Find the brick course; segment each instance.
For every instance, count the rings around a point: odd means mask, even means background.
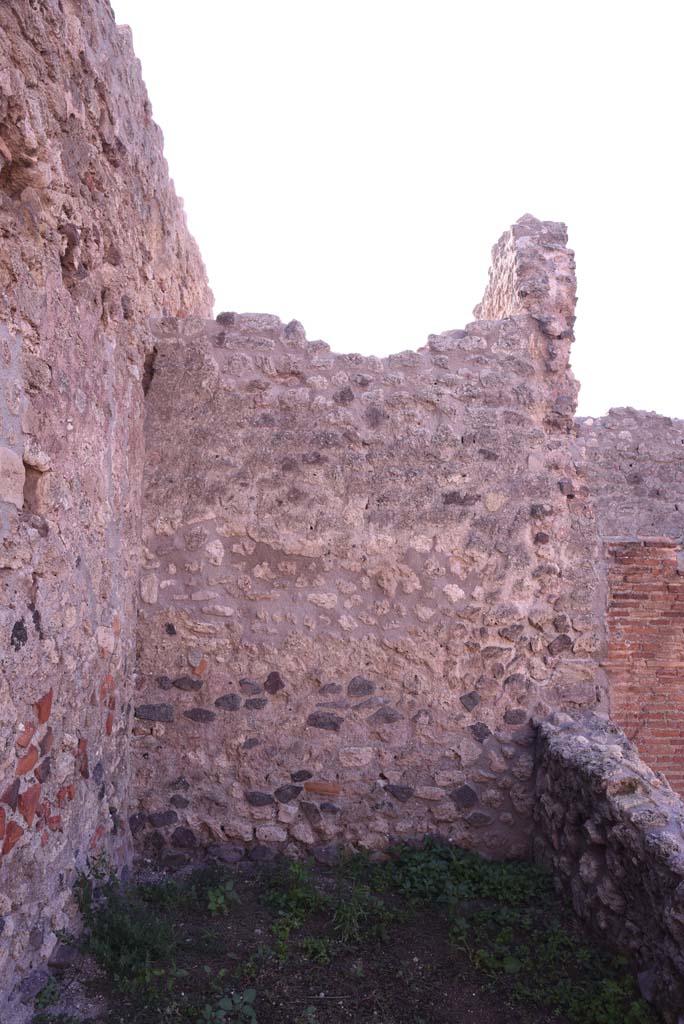
[[[680,574],[677,557],[681,547],[675,540],[647,539],[633,542],[608,543],[606,547],[608,566],[607,650],[603,665],[609,680],[612,716],[638,748],[643,759],[656,770],[662,771],[677,793],[684,794],[684,576]]]

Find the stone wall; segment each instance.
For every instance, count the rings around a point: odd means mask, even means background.
[[[638,756],[621,731],[610,722],[592,714],[572,716],[557,713],[540,726],[537,743],[535,854],[538,860],[553,870],[560,889],[570,898],[579,917],[615,949],[632,954],[640,968],[639,980],[643,995],[661,1009],[668,1023],[682,1024],[684,1001],[684,806],[662,776],[656,775]]]
[[[568,449],[576,387],[568,366],[574,296],[573,264],[563,227],[525,217],[497,245],[489,292],[521,291],[517,252],[524,282],[538,282],[533,312],[523,308],[504,320],[483,320],[429,339],[427,347],[384,359],[332,353],[324,342],[306,342],[302,326],[269,316],[224,314],[215,321],[165,319],[155,326],[158,351],[146,409],[144,554],[139,621],[139,680],[133,750],[138,806],[132,822],[142,848],[162,854],[166,863],[182,862],[197,845],[211,845],[228,857],[265,844],[291,852],[311,849],[323,857],[334,842],[378,850],[391,838],[439,831],[483,852],[509,855],[527,850],[533,781],[530,712],[597,703],[593,624],[584,604],[586,551],[579,550],[575,520],[593,522],[585,496],[575,484]]]
[[[117,29],[108,3],[97,0],[8,1],[0,4],[0,620],[0,1020],[15,1021],[44,977],[33,969],[51,955],[57,930],[71,923],[74,870],[101,851],[120,866],[128,856],[129,723],[138,563],[146,316],[210,311],[211,303],[203,268],[166,170],[159,129],[155,126],[127,29]]]

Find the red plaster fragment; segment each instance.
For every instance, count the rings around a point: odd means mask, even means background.
[[[75,756],[76,765],[82,777],[86,779],[89,778],[89,774],[87,750],[87,739],[79,739],[78,744],[77,752]]]
[[[53,691],[51,688],[34,706],[35,712],[38,720],[38,724],[44,724],[49,719],[52,707]]]
[[[47,818],[47,824],[50,831],[63,831],[63,825],[61,815],[55,815]]]
[[[112,711],[109,711],[107,715],[105,727],[106,735],[109,736],[112,734],[113,726],[113,720],[114,716]]]
[[[10,821],[7,826],[4,842],[1,851],[3,855],[7,855],[13,848],[24,833],[24,829],[15,822],[14,821]]]
[[[105,830],[104,825],[99,825],[93,834],[89,843],[89,849],[92,850],[96,848],[98,843],[104,835]]]
[[[0,808],[0,841],[4,838],[5,833],[6,819],[6,813],[4,809]]]
[[[32,723],[28,723],[24,728],[17,738],[16,741],[16,745],[21,748],[24,748],[28,746],[32,738],[35,731],[35,727]]]
[[[38,749],[32,745],[27,752],[27,753],[18,759],[16,765],[16,775],[24,775],[34,767],[38,760],[39,754]]]
[[[42,786],[37,782],[19,795],[18,808],[29,829],[33,823],[40,798]]]

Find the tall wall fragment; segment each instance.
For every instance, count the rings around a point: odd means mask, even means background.
[[[500,297],[480,308],[509,313],[504,289],[520,290],[516,260],[501,261],[501,249],[524,251],[523,279],[539,281],[533,313],[514,306],[512,314],[430,338],[425,348],[383,359],[332,353],[323,342],[307,342],[300,324],[283,325],[273,316],[225,314],[217,322],[167,319],[156,325],[158,356],[147,401],[143,572],[139,621],[140,689],[136,695],[134,761],[138,807],[133,822],[141,846],[176,864],[207,844],[229,857],[260,844],[326,855],[331,843],[379,849],[392,838],[439,831],[491,855],[527,850],[532,793],[531,711],[597,704],[593,625],[579,594],[576,518],[591,517],[584,493],[575,485],[567,448],[577,388],[568,366],[574,296],[573,262],[563,227],[525,217],[498,243],[489,291]]]
[[[211,301],[204,270],[167,173],[159,129],[155,126],[127,29],[116,28],[109,4],[98,0],[46,0],[38,5],[11,0],[0,7],[0,649],[0,1020],[16,1020],[42,983],[41,965],[73,915],[71,883],[87,857],[103,853],[120,866],[128,857],[129,727],[139,540],[145,319],[152,314],[210,313]]]

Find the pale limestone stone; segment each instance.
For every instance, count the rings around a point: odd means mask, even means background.
[[[17,453],[6,447],[0,447],[0,500],[14,505],[19,509],[23,508],[25,471],[22,459]]]
[[[215,566],[220,566],[223,562],[225,554],[224,546],[220,540],[216,539],[205,546],[205,550],[209,563]]]
[[[159,585],[159,581],[156,574],[149,574],[141,577],[140,582],[140,594],[143,601],[148,604],[156,604],[158,599]]]
[[[308,601],[318,607],[326,609],[331,609],[335,607],[337,603],[337,595],[332,593],[312,593],[307,595],[307,601]]]
[[[354,768],[355,767],[363,767],[371,763],[375,756],[374,748],[368,747],[342,747],[339,751],[339,757],[340,763],[346,767]]]
[[[443,589],[448,599],[451,603],[455,604],[464,599],[466,596],[465,592],[456,584],[447,584]]]

